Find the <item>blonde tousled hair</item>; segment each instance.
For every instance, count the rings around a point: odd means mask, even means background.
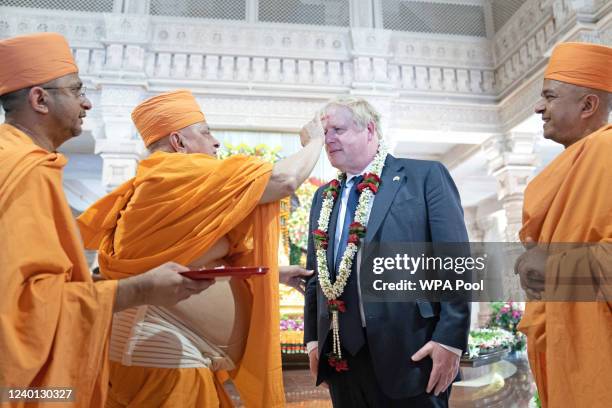
[[[380,122],[380,115],[376,109],[366,100],[364,98],[352,96],[345,96],[341,97],[338,97],[331,100],[327,103],[323,109],[324,113],[332,106],[339,106],[347,108],[351,111],[354,122],[362,128],[366,127],[370,121],[374,123],[376,132],[379,139],[383,139]]]

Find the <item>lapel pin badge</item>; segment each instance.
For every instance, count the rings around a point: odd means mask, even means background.
[[[395,176],[393,179],[393,181],[399,181],[400,179],[400,177],[399,176]]]

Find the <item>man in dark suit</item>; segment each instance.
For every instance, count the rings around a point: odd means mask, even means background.
[[[360,204],[361,174],[375,172],[381,166],[379,115],[367,101],[359,98],[346,98],[330,102],[324,110],[323,118],[326,135],[326,150],[331,164],[346,175],[338,189],[332,208],[330,202],[324,203],[326,185],[320,188],[314,196],[310,217],[307,268],[316,271],[307,284],[305,304],[305,341],[309,353],[310,369],[318,384],[328,384],[334,407],[346,408],[373,407],[447,407],[451,384],[457,378],[460,355],[467,347],[467,339],[470,323],[470,308],[468,302],[363,302],[359,282],[361,250],[352,256],[352,268],[346,268],[346,257],[351,258],[350,241],[353,234],[356,208],[366,208],[365,223],[366,231],[361,238],[361,244],[375,242],[468,242],[459,195],[452,179],[445,167],[438,162],[399,159],[387,154],[380,176],[380,183],[373,200]],[[337,313],[339,328],[334,336],[328,299],[331,285],[349,276],[339,298],[342,311]],[[334,339],[339,339],[342,358],[330,362],[328,356],[334,353]],[[326,221],[319,216],[326,208],[331,209],[327,231],[318,231]],[[326,249],[317,258],[317,248]]]

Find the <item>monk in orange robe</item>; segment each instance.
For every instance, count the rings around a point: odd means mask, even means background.
[[[0,386],[3,390],[2,400],[9,401],[8,389],[23,389],[31,387],[71,387],[73,401],[68,403],[50,402],[48,406],[104,407],[107,393],[109,366],[107,359],[112,313],[146,303],[170,305],[210,286],[211,282],[195,282],[176,273],[187,269],[177,264],[169,264],[134,278],[118,281],[93,282],[86,261],[76,224],[62,190],[62,171],[67,159],[54,151],[65,141],[80,134],[82,119],[92,106],[84,94],[71,51],[65,39],[58,34],[46,33],[11,38],[0,41],[0,100],[6,115],[6,122],[0,126],[0,262]],[[9,405],[23,406],[26,402],[14,400]],[[42,399],[26,406],[42,405]]]
[[[221,161],[215,157],[219,142],[213,137],[193,94],[185,90],[160,94],[138,105],[131,116],[151,155],[139,163],[136,176],[96,203],[78,218],[86,247],[98,249],[101,273],[108,278],[119,279],[140,274],[152,265],[171,260],[197,268],[220,265],[270,267],[268,275],[244,280],[218,281],[207,295],[173,308],[140,307],[115,315],[111,345],[111,367],[109,407],[224,407],[232,405],[221,384],[229,374],[248,408],[271,408],[284,406],[280,349],[277,251],[278,247],[279,199],[289,195],[308,177],[317,161],[323,145],[323,130],[318,118],[305,127],[301,134],[303,150],[272,165],[252,157],[234,156]]]
[[[607,123],[612,106],[612,48],[598,45],[578,43],[562,43],[553,51],[545,76],[541,99],[534,109],[544,120],[544,137],[563,145],[566,149],[542,171],[528,186],[525,193],[521,239],[530,249],[517,261],[516,270],[530,299],[519,328],[528,338],[528,355],[543,407],[580,407],[599,408],[610,407],[612,399],[612,309],[610,290],[612,255],[609,248],[612,238],[612,174],[609,167],[612,154],[612,125]],[[557,243],[583,244],[572,248]],[[585,288],[589,289],[591,297],[585,297]],[[585,275],[591,276],[585,286]]]

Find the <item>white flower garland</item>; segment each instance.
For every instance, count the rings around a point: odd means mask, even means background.
[[[336,276],[335,283],[331,283],[329,271],[327,265],[327,250],[321,245],[317,245],[316,256],[318,268],[318,279],[323,292],[328,301],[333,301],[342,295],[351,273],[352,265],[359,248],[355,243],[349,242],[343,255]],[[370,188],[366,187],[361,193],[355,213],[354,221],[366,227],[369,219],[370,206],[375,194]],[[318,229],[327,235],[328,245],[333,245],[333,238],[328,236],[329,223],[335,200],[331,192],[324,195],[321,212],[318,221]],[[332,312],[333,350],[334,357],[338,362],[342,360],[340,345],[338,311],[337,307]],[[380,178],[388,152],[384,142],[380,140],[378,151],[373,161],[371,172]],[[339,178],[345,177],[341,172]],[[337,366],[337,371],[341,371]]]
[[[330,275],[327,265],[326,249],[319,247],[316,252],[318,268],[319,282],[324,294],[328,300],[333,300],[341,296],[348,280],[350,276],[352,264],[355,256],[358,250],[358,246],[349,242],[339,266],[339,273],[337,273],[336,281],[332,284],[330,280]],[[361,193],[356,210],[354,221],[366,226],[369,218],[370,202],[374,199],[374,194],[370,188],[366,188]],[[335,200],[331,194],[327,194],[324,199],[318,222],[318,229],[328,234],[329,223]],[[380,177],[388,153],[386,147],[381,140],[378,152],[374,159],[371,173],[375,174]],[[332,244],[333,239],[329,238],[330,244]]]

